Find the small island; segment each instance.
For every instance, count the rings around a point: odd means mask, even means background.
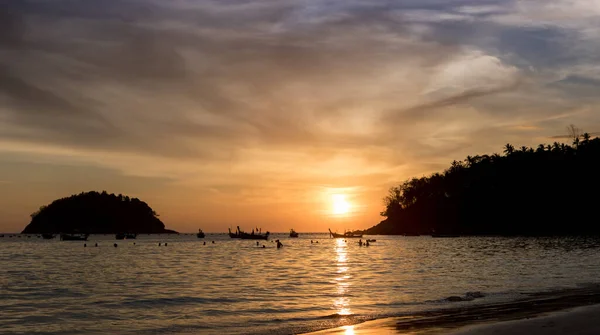
[[[600,224],[598,220],[598,205],[600,198],[600,139],[574,133],[572,145],[555,142],[551,145],[540,144],[537,148],[523,147],[517,149],[511,144],[505,145],[503,154],[469,156],[463,161],[454,161],[444,172],[408,180],[390,189],[385,201],[385,210],[380,214],[386,218],[375,226],[362,232],[366,234],[411,235],[436,235],[445,236],[468,235],[535,236],[600,235]]]
[[[70,233],[103,234],[115,234],[124,232],[149,234],[160,233],[177,233],[174,231],[166,229],[164,223],[158,218],[158,214],[145,202],[129,196],[110,194],[105,191],[101,192],[91,191],[59,199],[31,214],[31,221],[21,233],[26,234],[47,234]]]

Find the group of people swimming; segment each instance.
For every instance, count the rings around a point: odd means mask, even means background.
[[[368,247],[370,245],[369,240],[366,240],[366,242],[362,242],[362,238],[361,240],[360,238],[358,242],[359,246],[363,246],[364,245]]]
[[[281,240],[276,240],[275,242],[277,243],[277,247],[278,249],[284,246],[283,245],[280,241]],[[260,244],[257,240],[256,245],[258,247],[260,247]],[[263,243],[262,248],[266,248],[266,247]]]
[[[361,238],[358,242],[359,246],[363,246],[363,245],[368,247],[370,244],[368,239],[364,243]],[[283,247],[284,246],[281,242],[280,240],[275,240],[278,249]],[[315,243],[317,244],[320,242],[311,240],[311,244]],[[259,242],[257,240],[256,245],[257,247],[261,247]],[[115,248],[118,246],[117,243],[113,243]],[[206,241],[204,241],[202,245],[206,245]],[[98,247],[98,243],[95,243],[95,247]],[[266,247],[263,243],[262,248],[266,248]],[[160,243],[157,245],[160,246],[164,244]],[[165,241],[164,246],[168,245]],[[215,244],[215,241],[212,241],[212,244]],[[87,247],[87,244],[84,244],[84,247]],[[348,242],[345,239],[344,242]],[[135,245],[135,242],[133,242],[133,245]]]

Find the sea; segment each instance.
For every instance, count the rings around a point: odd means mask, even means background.
[[[533,294],[579,288],[599,283],[600,274],[600,238],[518,238],[484,237],[435,238],[429,236],[364,236],[376,240],[367,247],[359,245],[356,239],[332,239],[326,233],[301,233],[299,238],[289,238],[287,234],[273,234],[269,241],[233,240],[225,234],[208,234],[201,240],[193,234],[167,235],[140,235],[134,240],[115,240],[113,235],[91,235],[88,241],[43,240],[36,235],[5,234],[0,239],[0,334],[299,334],[382,318],[414,314],[418,312],[518,300]],[[277,238],[284,244],[282,248],[275,247]]]

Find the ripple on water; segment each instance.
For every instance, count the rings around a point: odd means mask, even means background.
[[[135,244],[120,241],[118,249],[113,247],[110,237],[92,236],[87,248],[81,243],[0,238],[0,328],[5,333],[33,333],[42,330],[54,334],[88,333],[151,334],[195,333],[210,334],[289,334],[354,323],[374,318],[439,308],[511,300],[532,292],[573,287],[596,281],[600,273],[597,257],[600,243],[594,239],[484,238],[434,239],[428,237],[375,237],[378,241],[369,247],[359,247],[356,243],[327,238],[326,234],[305,235],[297,239],[287,239],[283,234],[273,238],[283,240],[285,248],[276,250],[270,242],[265,242],[268,248],[256,248],[255,242],[230,239],[225,235],[207,236],[217,243],[204,245],[193,236],[139,236]],[[464,298],[478,290],[485,296],[472,299],[447,299],[451,297]],[[319,244],[310,244],[310,239],[319,240]],[[99,243],[99,247],[90,247],[90,243]],[[157,246],[166,241],[169,247]]]

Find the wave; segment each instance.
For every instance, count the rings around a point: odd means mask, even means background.
[[[179,297],[165,297],[146,299],[135,299],[122,301],[114,304],[129,307],[152,308],[157,306],[168,305],[179,305],[198,304],[219,303],[228,304],[254,301],[257,299],[247,298],[239,298],[241,297],[231,298],[222,297],[216,298],[194,297],[190,296],[183,296]]]

